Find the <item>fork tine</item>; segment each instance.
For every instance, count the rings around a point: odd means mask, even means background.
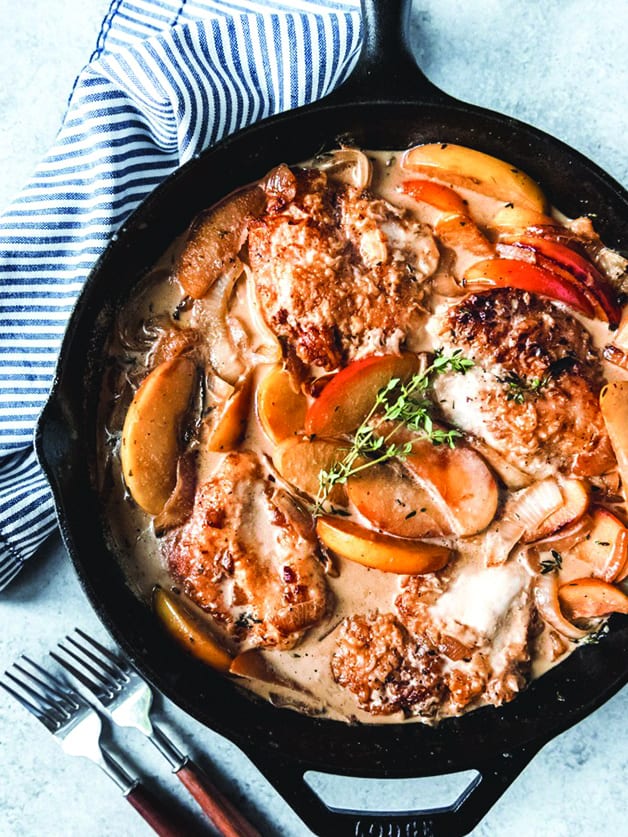
[[[104,646],[83,631],[79,628],[75,628],[76,633],[98,650],[106,658],[119,674],[119,676],[125,679],[128,679],[125,669],[127,663],[117,656]]]
[[[86,657],[94,662],[99,668],[99,676],[106,682],[113,687],[119,687],[121,681],[125,682],[127,678],[112,668],[108,663],[104,661],[91,651],[80,644],[72,636],[67,636],[66,640],[76,648]],[[72,654],[79,662],[83,662],[79,658],[68,649],[66,649],[67,653]],[[86,663],[82,663],[88,667],[90,666]]]
[[[105,673],[99,670],[77,654],[71,649],[58,642],[58,647],[68,656],[77,662],[80,667],[84,670],[84,676],[88,679],[88,672],[92,677],[93,685],[89,687],[95,689],[99,692],[109,692],[119,689],[118,683]],[[65,638],[70,641],[69,637]]]
[[[5,676],[13,682],[24,692],[36,701],[42,713],[46,713],[57,725],[66,722],[70,716],[67,711],[57,705],[46,696],[41,694],[38,690],[33,688],[26,682],[17,677],[10,671],[6,671]],[[29,674],[15,665],[21,672],[28,675]]]
[[[41,685],[50,692],[60,701],[68,705],[73,712],[80,707],[80,696],[73,690],[69,684],[62,682],[32,660],[24,655],[22,655],[22,659],[38,672],[43,679],[39,680],[33,674],[29,673],[30,677]],[[19,665],[16,662],[15,667],[19,669]]]
[[[92,692],[98,696],[103,694],[104,689],[102,685],[91,679],[82,671],[67,660],[50,650],[50,656]],[[60,643],[57,645],[67,654],[71,653]]]
[[[59,726],[58,722],[54,720],[38,705],[33,704],[3,681],[0,686],[6,691],[26,709],[32,714],[52,732]],[[4,673],[8,676],[8,672]]]

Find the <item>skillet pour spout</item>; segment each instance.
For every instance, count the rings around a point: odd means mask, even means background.
[[[316,104],[270,118],[233,135],[176,171],[136,210],[96,264],[76,305],[64,340],[51,396],[37,427],[37,452],[53,489],[62,535],[87,595],[108,630],[145,677],[192,716],[233,741],[244,750],[315,833],[322,835],[464,834],[471,830],[543,745],[606,701],[628,681],[628,620],[613,618],[609,634],[600,644],[580,647],[562,664],[534,682],[513,703],[497,708],[485,708],[431,727],[422,724],[357,726],[291,712],[252,700],[228,680],[165,642],[150,609],[131,592],[111,549],[95,480],[97,411],[105,346],[117,308],[163,252],[164,242],[174,241],[202,209],[283,162],[294,163],[336,146],[340,137],[362,148],[404,149],[420,143],[447,142],[466,145],[509,161],[543,184],[550,201],[572,217],[596,211],[600,236],[613,248],[628,250],[628,193],[599,167],[551,136],[513,119],[457,101],[436,88],[416,67],[399,21],[406,19],[407,6],[399,0],[363,0],[364,46],[354,73],[342,87]],[[469,769],[479,770],[480,777],[449,810],[420,811],[388,815],[329,810],[303,778],[308,770],[378,778],[431,776]]]

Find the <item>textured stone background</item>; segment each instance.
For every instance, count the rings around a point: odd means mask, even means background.
[[[412,36],[422,67],[434,83],[456,97],[518,117],[553,134],[589,156],[624,184],[628,186],[628,4],[618,1],[595,5],[583,0],[545,0],[541,3],[512,0],[419,0],[414,4]],[[91,52],[109,0],[27,0],[21,3],[0,0],[0,208],[17,192],[55,136],[74,77]],[[625,690],[590,717],[546,746],[474,832],[475,837],[526,837],[530,835],[577,837],[599,833],[627,834],[622,803],[628,781],[624,720],[628,711],[628,694]],[[0,694],[0,763],[4,767],[0,791],[0,834],[33,837],[125,837],[150,833],[94,766],[65,757],[37,723]],[[77,624],[106,638],[77,583],[61,544],[54,540],[0,599],[0,669],[22,652],[42,660],[51,643]],[[232,745],[188,719],[173,705],[160,703],[180,741],[199,754],[200,761],[214,766],[230,792],[253,812],[266,835],[304,837],[310,833],[247,760]],[[452,791],[453,784],[406,780],[390,787],[356,785],[352,780],[320,780],[318,785],[329,802],[356,806],[379,797],[380,806],[402,810],[435,799],[443,786]],[[128,763],[184,800],[148,744],[129,733],[115,738],[124,745]]]

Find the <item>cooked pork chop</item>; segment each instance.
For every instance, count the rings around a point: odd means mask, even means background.
[[[198,489],[191,518],[164,546],[172,575],[196,604],[214,616],[242,648],[263,647],[291,648],[307,629],[322,618],[326,610],[327,588],[316,540],[311,524],[294,504],[287,493],[273,485],[256,455],[249,451],[227,454],[215,475]]]
[[[603,381],[600,361],[588,331],[571,315],[536,295],[512,289],[498,289],[480,294],[472,294],[446,312],[441,322],[440,339],[448,350],[459,348],[476,363],[466,376],[442,376],[435,384],[435,391],[445,418],[466,431],[482,438],[514,465],[539,478],[557,471],[584,476],[600,474],[614,466],[614,459],[599,407],[598,397]]]
[[[373,714],[389,714],[400,711],[407,715],[451,715],[487,702],[498,705],[513,699],[529,679],[530,649],[535,617],[528,576],[518,565],[482,570],[479,585],[473,568],[448,576],[448,569],[440,573],[407,577],[395,602],[397,613],[358,615],[345,619],[341,627],[331,665],[334,680],[355,695],[361,708]]]
[[[331,370],[350,360],[381,351],[396,352],[421,321],[422,284],[437,268],[439,253],[430,231],[406,211],[351,187],[333,185],[324,172],[313,170],[296,170],[296,193],[292,189],[287,200],[271,202],[264,217],[253,223],[249,232],[249,257],[263,313],[270,327],[282,342],[286,352],[294,352],[304,364],[314,364]]]

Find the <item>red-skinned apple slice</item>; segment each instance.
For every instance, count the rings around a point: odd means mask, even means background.
[[[442,184],[427,179],[414,179],[402,182],[402,191],[417,201],[426,203],[445,213],[463,215],[468,215],[468,202],[452,189]]]
[[[470,536],[484,530],[491,523],[496,512],[498,501],[498,489],[494,478],[482,458],[470,448],[459,446],[453,448],[443,445],[436,446],[427,441],[420,441],[414,444],[414,451],[404,462],[404,466],[429,493],[437,507],[455,532],[462,537]]]
[[[592,526],[587,538],[579,543],[574,547],[573,554],[582,561],[586,561],[591,567],[594,576],[608,582],[621,581],[628,572],[628,530],[617,517],[604,508],[595,508],[592,513]]]
[[[305,418],[305,431],[307,435],[328,436],[337,436],[349,434],[359,426],[373,406],[378,393],[392,378],[399,378],[405,381],[420,369],[419,356],[412,354],[375,356],[353,362],[336,374],[323,390],[320,396],[310,405]]]
[[[409,539],[380,534],[361,526],[345,518],[323,517],[318,519],[316,528],[318,536],[325,546],[337,554],[349,560],[380,571],[408,575],[422,574],[434,572],[444,567],[450,559],[451,550],[445,546]]]
[[[522,543],[530,543],[545,538],[578,521],[586,513],[589,503],[589,495],[585,482],[575,479],[563,480],[559,487],[565,503],[555,512],[545,519],[535,531],[526,533],[522,539]]]
[[[452,530],[428,492],[411,477],[400,469],[389,465],[375,465],[350,478],[347,483],[347,492],[350,500],[358,511],[376,528],[389,534],[407,538],[423,538],[451,534]]]
[[[463,285],[469,292],[481,292],[493,288],[512,287],[542,295],[563,303],[590,318],[594,316],[592,305],[583,291],[576,284],[565,280],[553,272],[534,264],[514,259],[497,258],[481,261],[471,266],[465,273]]]
[[[628,614],[628,596],[620,589],[598,578],[581,578],[563,584],[558,591],[558,597],[562,611],[568,619],[585,619],[605,617],[614,612]]]
[[[576,280],[589,290],[598,302],[611,328],[616,328],[619,324],[621,317],[621,307],[618,302],[614,290],[594,265],[586,258],[566,245],[544,237],[529,234],[515,237],[513,241],[508,237],[504,239],[514,246],[539,254],[546,260],[540,265],[551,269],[554,263],[574,276]]]
[[[524,206],[541,213],[545,212],[547,204],[545,197],[537,183],[524,173],[507,162],[473,149],[449,143],[434,143],[416,146],[405,153],[402,163],[404,169],[433,177],[452,185],[460,186],[517,206]]]

